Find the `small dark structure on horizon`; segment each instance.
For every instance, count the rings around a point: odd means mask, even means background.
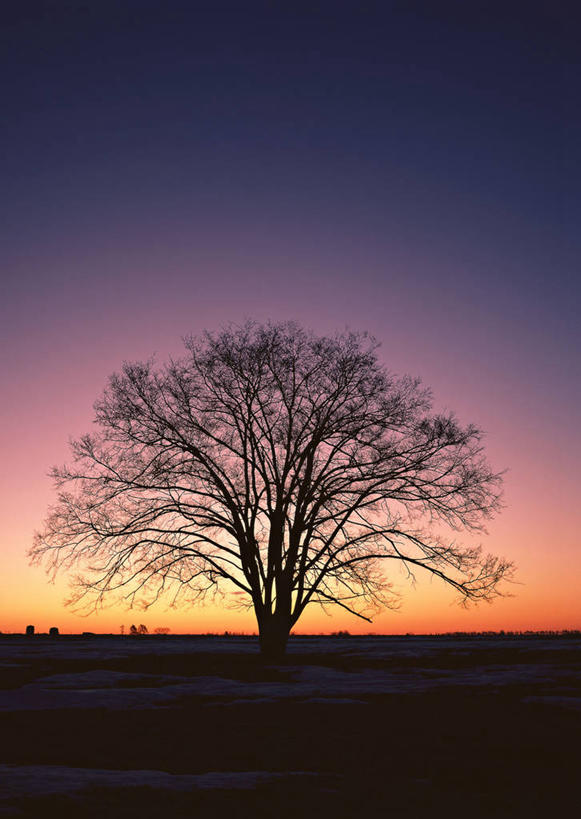
[[[59,635],[59,631],[58,627],[51,627],[49,630],[49,636],[52,637],[58,637]]]
[[[26,636],[34,636],[35,632],[35,628],[34,625],[27,625],[26,630]]]

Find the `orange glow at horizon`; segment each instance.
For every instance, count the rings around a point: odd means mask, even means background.
[[[504,586],[509,596],[465,609],[461,607],[451,589],[426,574],[418,574],[416,585],[411,585],[402,572],[395,571],[390,577],[401,597],[399,610],[385,610],[372,617],[372,624],[338,610],[329,615],[317,606],[309,607],[292,631],[296,633],[328,633],[344,629],[353,634],[376,634],[435,633],[458,631],[495,631],[560,630],[581,628],[578,604],[579,574],[571,572],[568,583],[564,583],[561,564],[553,561],[549,566],[540,553],[536,560],[530,560],[536,545],[533,534],[506,511],[493,526],[490,536],[481,538],[486,550],[512,556],[517,564],[516,583]],[[22,542],[22,550],[15,560],[9,586],[4,579],[0,582],[0,632],[21,633],[32,623],[38,633],[48,632],[50,627],[57,626],[61,633],[78,633],[85,631],[100,633],[120,633],[121,624],[127,633],[130,625],[144,623],[151,633],[158,627],[168,627],[172,634],[233,632],[253,634],[258,630],[253,612],[209,604],[202,606],[171,609],[163,600],[146,610],[117,606],[84,616],[76,615],[62,604],[69,592],[67,575],[58,576],[55,584],[49,583],[43,568],[28,566],[24,553],[29,544]],[[573,538],[565,543],[566,529],[563,525],[560,543],[562,554],[575,554]]]
[[[476,537],[457,535],[462,541],[480,543],[484,550],[515,561],[517,583],[506,590],[514,596],[465,610],[454,604],[454,594],[419,573],[415,589],[396,571],[390,578],[402,595],[401,611],[380,613],[371,625],[339,610],[330,618],[313,606],[298,623],[295,631],[330,632],[340,630],[390,633],[489,630],[565,629],[581,627],[581,557],[578,514],[578,433],[575,401],[565,402],[566,391],[550,381],[548,368],[539,387],[514,346],[496,350],[498,362],[480,355],[477,347],[461,358],[458,352],[460,340],[469,336],[468,325],[457,319],[456,335],[448,342],[436,317],[425,324],[423,340],[407,333],[404,325],[385,326],[383,314],[373,316],[367,303],[367,328],[384,342],[383,355],[387,367],[397,373],[419,374],[434,391],[436,408],[453,408],[462,422],[473,422],[487,431],[484,450],[494,469],[508,468],[505,478],[505,508],[489,527],[489,534]],[[118,632],[120,625],[143,621],[149,628],[168,627],[174,632],[256,631],[253,614],[207,608],[169,612],[162,602],[146,612],[104,609],[98,616],[76,617],[62,605],[68,595],[65,575],[52,587],[41,569],[29,567],[26,556],[34,530],[39,528],[55,496],[47,474],[51,464],[66,462],[70,456],[66,440],[91,430],[92,406],[111,372],[118,370],[121,359],[143,359],[158,349],[160,361],[182,350],[178,335],[218,325],[229,305],[217,302],[217,306],[194,325],[186,307],[177,306],[144,337],[142,316],[137,315],[132,325],[123,314],[114,339],[103,334],[100,325],[85,325],[82,345],[70,345],[64,329],[43,360],[23,348],[16,351],[12,365],[16,377],[4,379],[3,410],[8,421],[0,427],[0,447],[5,467],[0,477],[1,532],[0,537],[0,632],[21,631],[30,623],[42,632],[55,625],[63,632]],[[333,332],[345,314],[314,322],[305,314],[302,322],[320,332]],[[252,305],[257,320],[288,318],[274,307]],[[355,294],[348,310],[363,314],[364,303]]]
[[[534,453],[530,445],[531,432],[525,428],[515,431],[504,417],[487,439],[487,454],[494,465],[510,464],[505,481],[505,509],[491,525],[489,534],[471,540],[481,544],[484,550],[511,558],[517,565],[516,583],[505,587],[510,596],[466,609],[459,607],[451,590],[426,574],[417,576],[417,586],[412,586],[398,570],[390,578],[401,595],[401,610],[381,612],[370,624],[337,609],[331,617],[315,606],[307,610],[293,631],[300,633],[327,633],[340,630],[356,633],[429,633],[455,631],[518,630],[556,630],[581,628],[579,593],[581,586],[581,561],[575,512],[577,490],[574,452],[539,439]],[[68,407],[62,422],[40,440],[32,436],[24,443],[5,441],[5,450],[12,447],[15,466],[4,492],[3,562],[0,580],[0,632],[21,632],[31,623],[41,633],[56,625],[62,633],[96,632],[119,633],[121,625],[145,623],[151,633],[156,627],[169,627],[172,633],[238,632],[255,633],[256,625],[253,613],[212,606],[172,610],[162,601],[146,611],[116,607],[85,617],[76,616],[62,604],[68,593],[68,578],[62,574],[52,586],[41,568],[29,568],[25,552],[31,546],[32,530],[39,527],[54,496],[46,472],[46,464],[66,460],[66,429],[77,434],[87,428],[86,410],[88,394],[95,393],[91,378],[84,394]],[[535,465],[544,458],[560,475],[560,486],[547,485],[546,476]],[[20,416],[24,428],[33,428],[35,410],[24,408]],[[458,415],[470,418],[473,414],[467,400]],[[493,408],[480,408],[480,416],[494,418]],[[85,421],[74,419],[84,401]],[[447,383],[447,392],[454,398],[453,384]]]

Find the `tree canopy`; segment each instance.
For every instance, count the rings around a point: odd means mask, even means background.
[[[395,605],[388,568],[395,562],[411,574],[423,569],[453,587],[463,601],[490,599],[500,593],[499,583],[511,573],[511,563],[457,542],[455,531],[479,532],[500,506],[501,477],[485,461],[481,430],[434,411],[430,392],[416,379],[391,375],[378,360],[378,345],[364,333],[347,332],[323,338],[292,323],[247,324],[185,340],[186,355],[158,368],[153,361],[123,364],[95,405],[97,431],[72,442],[73,464],[52,470],[60,494],[42,532],[37,533],[31,556],[48,561],[49,570],[81,568],[75,600],[99,604],[109,594],[148,605],[167,592],[173,602],[194,602],[228,589],[255,610],[263,653],[270,656],[283,653],[289,632],[309,604],[339,606],[367,620],[377,607]]]

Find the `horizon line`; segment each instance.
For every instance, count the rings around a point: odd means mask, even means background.
[[[291,632],[288,638],[315,638],[319,637],[344,638],[377,637],[439,637],[465,635],[470,636],[512,636],[535,635],[554,636],[581,635],[581,628],[571,628],[567,629],[523,629],[475,630],[460,630],[433,632],[368,632],[352,633],[347,630],[340,630],[332,632]],[[25,637],[29,639],[36,637],[50,637],[54,639],[61,637],[104,637],[127,638],[165,638],[179,637],[202,638],[258,638],[258,632],[243,632],[226,630],[222,632],[172,632],[160,633],[150,632],[134,634],[130,633],[85,631],[81,632],[60,632],[52,635],[47,631],[28,634],[24,632],[6,632],[0,631],[0,637]]]

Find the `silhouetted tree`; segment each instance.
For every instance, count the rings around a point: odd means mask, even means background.
[[[394,378],[378,361],[376,344],[364,334],[350,332],[321,338],[293,324],[249,324],[186,340],[186,356],[156,370],[153,362],[124,364],[121,374],[115,374],[95,408],[99,431],[73,442],[74,465],[53,470],[61,494],[32,550],[33,559],[48,557],[51,570],[80,564],[90,571],[78,579],[77,602],[87,595],[98,603],[107,592],[119,591],[130,601],[149,605],[171,586],[174,603],[181,597],[201,601],[210,592],[222,593],[224,580],[255,610],[262,652],[270,657],[283,654],[290,630],[310,603],[339,606],[366,620],[377,606],[396,604],[383,568],[394,561],[412,572],[423,568],[452,586],[464,601],[492,599],[512,567],[507,562],[443,537],[440,525],[477,531],[499,507],[500,476],[490,470],[483,456],[479,429],[461,425],[452,414],[433,414],[430,392],[410,377]]]

